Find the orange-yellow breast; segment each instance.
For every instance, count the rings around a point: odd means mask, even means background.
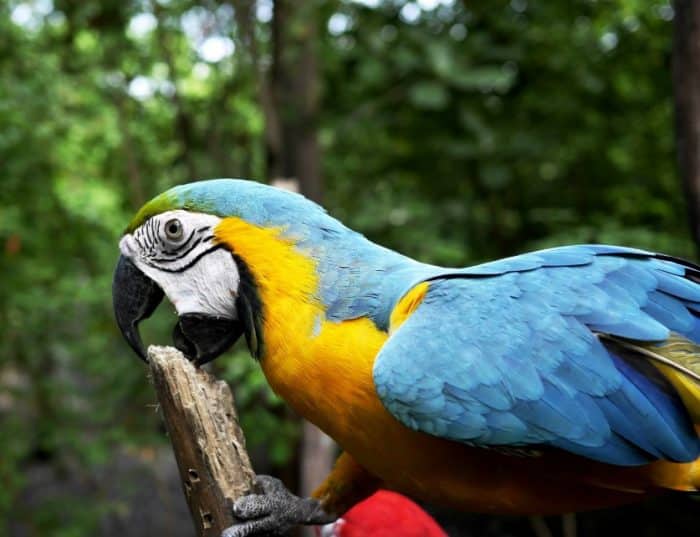
[[[337,322],[326,321],[323,305],[316,299],[319,284],[313,260],[297,252],[292,241],[283,237],[281,230],[256,227],[236,218],[226,218],[217,229],[218,240],[226,243],[246,262],[254,277],[264,307],[263,335],[265,351],[261,364],[271,387],[300,414],[317,425],[333,438],[364,467],[382,480],[386,486],[425,500],[473,511],[508,513],[553,513],[599,507],[633,500],[643,494],[670,488],[689,490],[700,484],[696,465],[660,462],[641,467],[623,468],[598,463],[556,451],[545,452],[535,457],[520,457],[468,446],[412,431],[401,424],[388,413],[376,395],[371,370],[376,356],[388,335],[366,318]],[[399,302],[391,320],[394,327],[407,318],[420,301],[428,286],[424,284]]]

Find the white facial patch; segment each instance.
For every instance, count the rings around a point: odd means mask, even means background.
[[[180,315],[187,313],[196,313],[234,319],[236,315],[235,304],[240,279],[238,269],[231,253],[215,241],[214,230],[222,219],[213,215],[175,210],[152,217],[133,232],[124,236],[120,242],[121,253],[128,258],[146,275],[159,285]]]

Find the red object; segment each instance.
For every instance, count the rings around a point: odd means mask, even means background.
[[[351,509],[340,519],[334,523],[317,529],[317,535],[321,537],[447,537],[447,535],[429,514],[411,500],[399,494],[390,491],[380,490]]]

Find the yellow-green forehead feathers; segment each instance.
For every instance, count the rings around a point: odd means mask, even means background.
[[[142,206],[129,223],[124,233],[131,233],[135,230],[151,217],[165,212],[179,208],[177,204],[177,198],[170,190],[157,196]]]

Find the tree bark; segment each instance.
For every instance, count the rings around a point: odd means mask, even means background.
[[[267,172],[267,177],[272,179],[282,177],[282,173],[276,163],[280,161],[280,156],[282,152],[282,134],[278,112],[273,94],[271,77],[267,75],[268,71],[261,61],[257,38],[255,33],[256,17],[255,12],[256,0],[233,0],[237,27],[239,31],[235,34],[238,38],[238,47],[243,55],[247,53],[249,58],[257,84],[259,104],[263,113],[265,124],[264,136]]]
[[[271,183],[279,187],[300,192],[310,199],[320,203],[323,195],[321,167],[321,150],[318,141],[318,120],[320,104],[320,79],[318,65],[319,0],[296,2],[289,0],[275,0],[272,23],[272,62],[268,71],[264,72],[259,60],[249,0],[237,0],[238,23],[242,30],[245,43],[260,82],[260,103],[265,115],[267,176]],[[333,441],[315,426],[304,421],[300,451],[300,493],[307,496],[320,484],[332,468],[335,452]],[[311,529],[305,528],[301,534],[311,535]]]
[[[184,492],[198,537],[219,537],[222,531],[234,523],[231,506],[234,501],[252,490],[254,475],[246,449],[244,436],[239,426],[231,390],[224,381],[219,381],[202,369],[195,368],[180,352],[173,348],[151,346],[148,350],[150,369],[165,423],[176,456]]]
[[[136,209],[142,206],[147,200],[142,180],[142,176],[134,143],[129,124],[129,114],[126,94],[122,92],[115,92],[114,101],[117,113],[117,117],[119,129],[121,136],[121,149],[125,158],[128,183],[129,187],[128,192],[132,207]]]
[[[319,203],[323,195],[321,167],[321,152],[318,140],[318,120],[320,104],[320,79],[318,65],[318,45],[319,1],[315,0],[298,3],[291,0],[275,0],[272,23],[272,46],[273,60],[270,75],[270,90],[274,111],[265,116],[274,119],[272,137],[268,140],[267,153],[268,175],[274,182],[286,181],[289,185],[296,184],[303,195]],[[330,471],[335,457],[335,451],[333,441],[312,424],[303,421],[300,461],[300,493],[308,496],[323,480]],[[302,535],[313,535],[307,527]]]
[[[185,109],[178,87],[178,77],[174,53],[169,42],[169,34],[166,30],[167,26],[165,20],[164,9],[160,3],[154,1],[151,6],[157,21],[156,32],[156,40],[160,50],[160,54],[168,69],[170,81],[173,87],[170,99],[175,111],[175,120],[174,131],[180,142],[180,149],[177,161],[184,163],[190,181],[198,178],[193,155],[193,150],[195,143],[195,136],[192,119]]]
[[[272,125],[278,132],[280,139],[277,147],[268,146],[268,176],[273,179],[294,178],[299,181],[302,194],[320,203],[322,196],[321,157],[317,134],[320,90],[317,53],[318,21],[319,1],[313,0],[297,3],[290,0],[275,0],[272,23],[273,47],[273,61],[271,71],[271,93],[275,112],[271,115],[278,124]]]
[[[302,495],[308,496],[321,484],[332,468],[336,453],[335,444],[331,438],[313,424],[304,420],[302,430],[300,478],[300,488]]]
[[[688,212],[692,235],[698,249],[700,250],[700,3],[695,0],[675,0],[674,35],[672,67],[675,107],[675,120],[678,166],[688,205]]]

